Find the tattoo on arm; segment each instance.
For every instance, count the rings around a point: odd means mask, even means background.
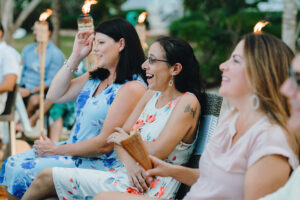
[[[189,103],[185,108],[184,113],[190,112],[192,115],[194,119],[196,112],[196,110],[191,107]]]

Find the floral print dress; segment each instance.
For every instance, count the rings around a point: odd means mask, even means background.
[[[116,153],[114,151],[94,158],[88,158],[76,157],[61,155],[57,155],[45,157],[36,157],[34,152],[32,149],[27,151],[10,157],[3,163],[0,175],[0,184],[7,186],[8,192],[19,198],[21,198],[33,180],[42,169],[57,166],[57,167],[82,168],[108,170],[115,168],[121,165],[121,163],[117,157]],[[76,117],[77,119],[70,136],[67,141],[58,143],[59,144],[70,144],[80,142],[95,137],[100,133],[109,108],[113,101],[117,93],[123,84],[113,84],[94,97],[93,95],[101,81],[98,79],[93,80],[89,80],[83,88],[76,101]]]
[[[108,171],[93,170],[87,169],[70,169],[57,167],[53,168],[53,179],[58,196],[60,200],[83,199],[92,199],[97,193],[105,191],[125,192],[142,195],[137,189],[138,188],[131,187],[128,178],[126,168],[123,166],[119,167],[115,167]],[[144,141],[155,141],[164,127],[171,113],[180,97],[178,97],[163,107],[158,110],[155,106],[158,98],[161,92],[156,92],[147,104],[136,123],[132,128],[131,133],[132,135],[134,129],[138,129]],[[157,177],[152,183],[151,187],[145,195],[153,197],[166,199],[174,198],[179,187],[180,183],[171,177]],[[178,165],[186,164],[193,150],[194,144],[187,144],[180,142],[166,160],[167,162]]]

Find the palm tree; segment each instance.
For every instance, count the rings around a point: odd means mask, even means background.
[[[296,41],[297,17],[298,8],[297,5],[297,0],[284,0],[284,7],[282,17],[282,40],[295,52],[296,47],[295,45]]]
[[[51,19],[52,21],[53,27],[52,40],[57,47],[59,47],[60,46],[59,41],[60,22],[61,14],[61,0],[52,0],[51,7],[53,11],[53,15]]]

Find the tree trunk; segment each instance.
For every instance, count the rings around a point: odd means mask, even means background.
[[[4,40],[9,44],[11,44],[13,40],[13,35],[12,37],[13,31],[12,33],[13,23],[13,14],[14,0],[6,0],[4,1],[2,0],[2,6],[1,11],[3,11],[2,14],[1,18],[3,27],[5,31],[4,32]]]
[[[13,34],[22,24],[29,15],[37,6],[40,2],[42,0],[32,0],[28,5],[20,14],[17,18],[15,22],[15,24],[13,20],[14,12],[13,13],[14,5],[14,0],[2,0],[1,3],[1,21],[5,31],[4,39],[8,44],[12,44],[13,40]]]
[[[61,1],[59,0],[52,0],[51,9],[52,7],[53,13],[51,20],[53,25],[53,29],[52,38],[54,44],[58,47],[60,46],[59,39],[60,26],[61,10]]]
[[[296,34],[296,29],[297,11],[297,0],[284,0],[284,7],[282,19],[282,39],[295,53]]]

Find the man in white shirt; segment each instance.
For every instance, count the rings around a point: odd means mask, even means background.
[[[2,114],[5,108],[6,101],[7,97],[7,92],[13,91],[14,88],[17,80],[17,77],[19,73],[19,68],[21,59],[20,55],[15,49],[8,45],[3,40],[4,30],[1,24],[0,25],[0,114]]]

